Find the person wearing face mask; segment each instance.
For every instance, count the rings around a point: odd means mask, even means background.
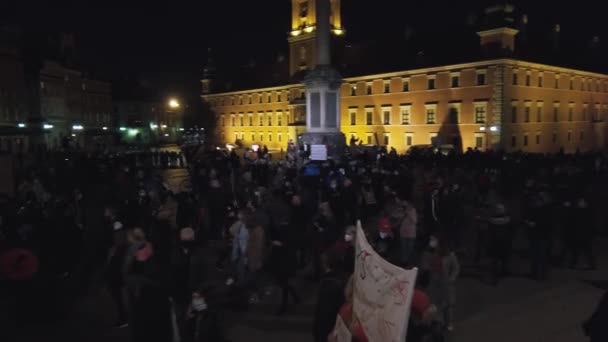
[[[345,230],[344,235],[342,239],[337,240],[333,247],[332,247],[329,252],[336,256],[339,263],[342,271],[346,274],[350,275],[354,272],[355,254],[355,250],[356,226],[348,226]]]
[[[382,257],[386,259],[390,259],[390,253],[392,241],[394,236],[392,230],[392,225],[389,217],[386,211],[380,220],[379,219],[378,226],[378,239],[376,242],[376,250]]]
[[[187,314],[186,327],[182,336],[182,342],[220,342],[225,341],[218,318],[217,313],[210,307],[206,297],[205,292],[201,290],[197,290],[192,293],[191,300]]]
[[[423,255],[421,263],[421,270],[429,284],[428,292],[433,301],[439,309],[447,328],[451,331],[454,317],[455,293],[455,283],[460,273],[460,264],[456,255],[446,240],[443,244],[439,238],[432,236],[429,242],[429,247]]]

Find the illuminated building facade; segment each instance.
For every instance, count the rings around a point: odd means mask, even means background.
[[[365,144],[384,145],[403,153],[414,145],[441,144],[453,145],[460,150],[471,148],[529,152],[586,151],[606,147],[606,129],[605,121],[608,116],[608,75],[512,59],[517,31],[499,20],[479,31],[481,47],[486,57],[475,62],[345,78],[341,87],[341,129],[348,139],[355,136]],[[255,144],[266,145],[271,149],[284,149],[290,139],[295,140],[305,129],[306,100],[304,86],[297,83],[276,87],[217,93],[208,86],[202,96],[217,115],[217,136],[222,143],[234,143],[237,139],[247,146]],[[315,67],[314,38],[315,28],[314,1],[293,0],[292,29],[290,36],[290,71],[292,75]],[[332,1],[331,27],[335,36],[344,34],[340,16],[340,1]],[[494,7],[486,11],[487,16],[500,16],[511,13],[512,7]]]

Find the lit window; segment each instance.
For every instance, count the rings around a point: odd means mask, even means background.
[[[479,86],[486,85],[486,72],[484,71],[478,71],[477,74],[477,83],[475,83]]]
[[[451,86],[452,88],[456,88],[460,86],[460,77],[457,75],[452,75],[451,78]]]
[[[409,106],[401,106],[400,109],[401,123],[402,125],[406,125],[410,124],[410,114],[411,106],[407,105]]]
[[[352,109],[350,110],[349,111],[350,121],[350,125],[354,126],[355,125],[357,124],[357,114],[356,109]]]
[[[436,107],[434,106],[427,106],[426,111],[426,120],[427,124],[435,124],[436,122]]]
[[[459,122],[460,111],[458,105],[450,105],[448,109],[448,122],[451,124],[458,124]]]
[[[351,96],[356,96],[356,91],[357,89],[356,85],[351,85],[350,90],[351,88]]]
[[[383,124],[386,125],[390,125],[391,123],[391,111],[390,107],[383,107]]]
[[[413,137],[414,139],[413,133],[406,133],[405,139],[406,141],[406,146],[410,147],[411,146],[413,145]]]
[[[475,148],[479,149],[483,148],[483,144],[484,138],[482,135],[476,134],[475,137]]]
[[[475,114],[475,123],[478,124],[482,124],[486,123],[487,117],[487,103],[483,102],[485,103],[479,103],[475,104],[474,108]]]

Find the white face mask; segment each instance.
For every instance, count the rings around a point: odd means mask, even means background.
[[[380,232],[379,235],[381,239],[386,239],[388,237],[388,233],[382,232]]]
[[[431,238],[429,242],[429,247],[432,248],[437,248],[438,244],[438,240],[434,238]]]
[[[344,239],[347,242],[349,242],[353,240],[353,235],[349,234],[345,234]]]
[[[200,312],[205,310],[207,309],[207,305],[205,300],[201,298],[196,298],[198,299],[193,299],[192,303],[192,307],[194,311]]]

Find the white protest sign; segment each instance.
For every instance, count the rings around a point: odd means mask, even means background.
[[[404,342],[406,337],[411,304],[418,269],[405,270],[390,263],[377,254],[367,240],[359,220],[357,226],[357,235],[355,272],[353,276],[354,294],[354,313],[361,324],[369,342]]]
[[[311,160],[319,161],[323,161],[327,160],[327,147],[324,145],[311,145],[311,151],[310,156]]]

